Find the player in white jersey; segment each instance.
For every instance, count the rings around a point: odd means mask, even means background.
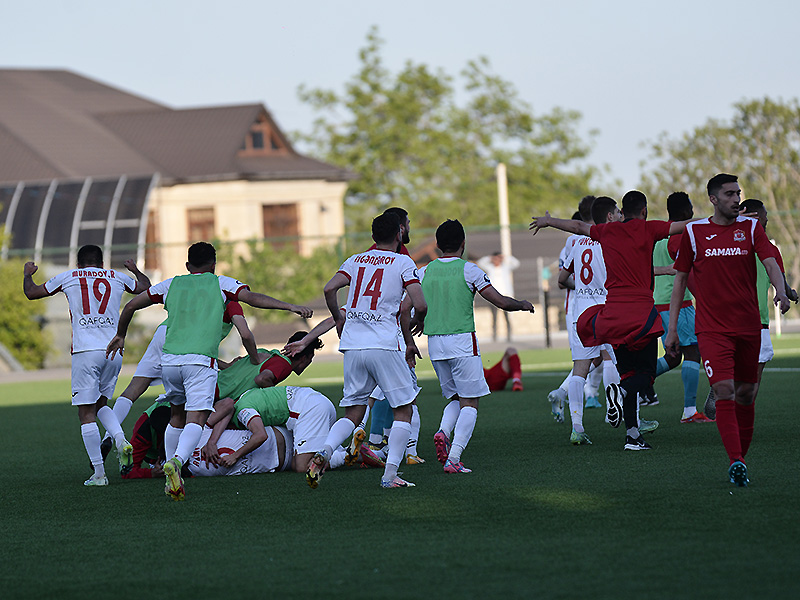
[[[574,372],[570,371],[558,388],[555,389],[548,394],[548,400],[551,404],[551,412],[556,422],[560,423],[564,422],[564,406],[568,399],[568,386]],[[599,362],[592,364],[584,390],[586,408],[598,408],[602,406],[598,397],[600,380],[602,375],[601,370],[597,369]],[[588,195],[580,201],[577,212],[573,214],[572,219],[592,223],[591,209],[596,196]],[[578,316],[574,314],[572,295],[573,296],[572,288],[559,281],[558,287],[565,290],[565,303],[566,323],[568,324]],[[583,236],[572,234],[568,238],[559,255],[559,274],[563,270],[566,259],[576,240]]]
[[[189,471],[195,476],[229,476],[249,474],[272,473],[278,471],[291,470],[293,452],[287,450],[293,447],[293,433],[284,426],[272,426],[266,428],[268,435],[267,440],[250,452],[241,457],[232,466],[218,465],[204,460],[201,455],[201,451],[211,435],[212,429],[205,427],[199,442],[187,464]],[[248,430],[227,429],[222,432],[218,441],[219,456],[230,456],[245,446],[253,434]]]
[[[103,486],[108,484],[100,448],[101,439],[96,420],[100,421],[114,439],[120,459],[120,469],[129,469],[132,464],[132,447],[125,437],[119,421],[106,403],[112,396],[122,362],[122,355],[108,360],[105,355],[105,348],[116,332],[121,300],[123,292],[138,293],[146,289],[151,283],[132,260],[125,261],[125,265],[137,278],[112,269],[104,269],[102,250],[96,245],[86,245],[79,249],[76,268],[57,275],[41,285],[35,285],[31,276],[39,269],[32,261],[24,265],[23,291],[29,300],[39,299],[63,292],[68,301],[72,328],[72,404],[78,407],[82,438],[94,470],[93,476],[84,483],[88,486]]]
[[[568,397],[571,419],[573,427],[570,438],[571,444],[592,444],[584,430],[583,421],[583,397],[586,378],[593,361],[602,357],[604,374],[607,384],[619,382],[619,376],[614,365],[614,350],[607,344],[586,349],[577,334],[577,319],[585,309],[593,305],[605,303],[606,291],[605,287],[606,271],[600,244],[587,236],[579,236],[568,253],[562,269],[559,274],[559,283],[572,290],[567,323],[569,330],[569,340],[573,361],[573,368],[568,387]],[[592,207],[592,222],[599,223],[621,220],[622,216],[615,202],[611,198],[602,197],[595,200]]]
[[[314,489],[334,449],[351,435],[355,427],[363,418],[370,393],[379,384],[393,410],[394,422],[389,439],[389,450],[381,486],[386,487],[407,487],[409,483],[397,477],[397,469],[403,457],[411,431],[411,403],[415,397],[408,361],[412,362],[419,352],[411,335],[404,326],[404,335],[407,345],[405,360],[398,344],[397,333],[398,319],[403,292],[407,292],[420,320],[424,319],[427,309],[414,262],[407,256],[395,253],[402,239],[400,221],[395,214],[385,213],[372,220],[372,235],[377,248],[348,258],[324,288],[325,298],[340,337],[340,350],[344,355],[344,394],[340,406],[345,407],[345,417],[335,422],[324,444],[324,449],[313,457],[306,475],[309,485]],[[337,297],[338,290],[350,286],[343,316]]]

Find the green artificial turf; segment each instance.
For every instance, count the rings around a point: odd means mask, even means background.
[[[429,462],[400,469],[416,488],[387,490],[379,488],[380,471],[351,468],[326,473],[316,491],[308,488],[301,474],[287,474],[189,479],[186,502],[172,502],[163,495],[163,480],[122,481],[114,469],[115,454],[108,458],[109,487],[85,488],[81,482],[90,475],[75,408],[69,407],[69,383],[63,381],[0,385],[2,540],[0,547],[0,598],[730,598],[797,597],[800,563],[798,511],[797,390],[800,379],[800,338],[788,336],[776,342],[778,355],[766,371],[757,406],[755,437],[748,459],[751,487],[735,488],[726,479],[727,460],[714,424],[680,424],[683,385],[677,372],[664,375],[655,383],[661,404],[642,409],[642,416],[662,423],[648,439],[655,449],[648,452],[623,452],[624,432],[605,425],[601,408],[585,411],[586,431],[595,444],[576,448],[568,443],[570,425],[554,423],[546,396],[564,377],[569,358],[564,350],[522,352],[525,392],[502,391],[482,400],[475,434],[462,458],[473,474],[445,475],[436,461],[432,441],[444,402],[435,379],[422,378],[420,454]],[[304,380],[335,378],[340,363],[314,364]],[[128,432],[155,392],[136,403],[124,427]],[[313,385],[338,403],[341,383]],[[709,387],[703,377],[699,388],[700,405]]]

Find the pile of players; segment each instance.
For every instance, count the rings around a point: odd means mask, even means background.
[[[753,436],[754,403],[764,365],[771,357],[767,292],[770,282],[775,289],[775,302],[785,314],[791,300],[797,302],[797,293],[786,284],[780,252],[766,237],[767,214],[762,202],[752,199],[741,202],[741,190],[736,175],[718,174],[708,181],[707,192],[714,211],[711,217],[694,220],[691,199],[684,193],[673,193],[668,199],[669,221],[647,221],[647,198],[637,190],[624,195],[621,212],[612,198],[584,199],[591,207],[591,221],[583,210],[582,219],[564,220],[549,216],[534,217],[530,227],[534,231],[550,226],[575,234],[569,238],[559,282],[570,289],[568,313],[574,368],[565,385],[573,426],[570,440],[575,444],[590,444],[582,423],[585,378],[591,366],[602,361],[606,392],[606,420],[615,428],[624,420],[626,431],[625,450],[648,450],[652,448],[641,436],[658,425],[639,418],[640,397],[653,404],[655,395],[646,393],[656,376],[674,367],[684,358],[682,372],[685,394],[683,424],[715,421],[729,459],[728,476],[739,487],[749,483],[745,458]],[[701,356],[712,389],[705,416],[695,408]],[[564,391],[554,390],[549,396],[556,421],[563,421]],[[662,337],[666,355],[658,360],[657,337]],[[687,288],[698,302],[696,315]]]
[[[73,332],[73,404],[78,406],[83,441],[94,472],[84,485],[108,486],[104,462],[112,446],[116,446],[123,478],[165,476],[167,496],[179,501],[185,498],[184,475],[239,474],[291,469],[303,473],[313,489],[326,469],[358,462],[384,468],[381,485],[387,488],[414,486],[396,475],[404,455],[409,464],[425,462],[415,452],[419,428],[415,358],[420,355],[412,334],[428,334],[431,357],[447,402],[434,442],[445,473],[470,473],[460,460],[475,426],[479,398],[513,380],[513,390],[522,391],[520,360],[515,350],[509,348],[498,365],[484,371],[475,334],[473,303],[476,291],[500,309],[533,311],[532,304],[499,294],[481,269],[462,258],[466,237],[460,222],[448,220],[435,233],[442,256],[419,272],[405,249],[410,228],[407,212],[396,207],[373,219],[373,248],[348,259],[325,287],[324,294],[331,316],[309,333],[297,332],[281,352],[258,350],[239,303],[263,309],[288,310],[308,319],[313,311],[251,291],[246,284],[216,273],[216,253],[212,245],[200,241],[189,248],[186,274],[153,285],[131,260],[124,264],[137,278],[104,267],[101,248],[87,245],[78,252],[78,267],[37,286],[32,279],[36,264],[25,264],[24,292],[30,300],[63,292],[69,301]],[[302,373],[321,344],[318,336],[336,326],[344,359],[344,418],[334,422],[335,411],[329,399],[313,389],[289,386],[275,387],[293,372]],[[169,317],[156,331],[130,385],[110,408],[128,328],[135,312],[156,303],[162,303]],[[363,444],[368,413],[374,402],[386,402],[393,412],[387,443],[380,455]],[[129,443],[120,424],[148,386],[162,381],[166,393],[139,418]],[[218,360],[218,344],[235,327],[248,354],[229,363]],[[117,315],[123,290],[137,295]],[[347,302],[339,307],[337,291],[349,286]],[[107,438],[101,441],[96,419],[106,428]],[[353,434],[346,449],[341,445]]]

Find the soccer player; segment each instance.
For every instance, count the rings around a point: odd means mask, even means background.
[[[132,466],[132,445],[126,440],[119,421],[106,403],[113,393],[122,362],[122,355],[106,359],[105,348],[115,333],[123,291],[138,293],[150,286],[150,281],[137,267],[133,260],[124,261],[125,267],[135,275],[136,279],[116,270],[103,268],[103,252],[97,245],[85,245],[79,249],[77,256],[77,268],[59,274],[41,285],[36,285],[31,277],[39,268],[34,262],[27,262],[24,266],[23,292],[29,300],[41,299],[62,291],[68,300],[72,330],[72,374],[71,378],[73,406],[77,406],[83,442],[95,473],[83,484],[87,486],[108,486],[100,447],[101,439],[97,419],[114,438],[122,471]]]
[[[516,392],[523,391],[523,386],[521,380],[521,364],[517,350],[513,347],[508,347],[499,361],[489,368],[484,368],[484,376],[491,392],[504,390],[509,380],[512,380],[512,391]]]
[[[676,367],[682,360],[681,375],[684,391],[684,408],[680,423],[702,423],[714,421],[697,409],[697,389],[699,380],[700,358],[695,331],[695,309],[693,305],[691,293],[687,289],[680,307],[677,329],[679,336],[679,351],[677,355],[667,353],[657,360],[656,377]],[[656,242],[653,257],[653,264],[657,275],[654,286],[654,301],[659,312],[665,333],[661,338],[664,343],[669,325],[669,306],[674,280],[674,271],[671,267],[677,256],[683,234],[678,234]],[[667,209],[670,221],[683,221],[693,218],[693,207],[690,197],[684,192],[674,192],[667,197]],[[652,400],[645,398],[641,405],[653,404]],[[657,269],[663,269],[660,275]]]
[[[443,256],[428,264],[420,273],[422,288],[429,308],[423,324],[418,315],[413,316],[412,331],[425,333],[428,337],[428,351],[444,396],[447,401],[439,428],[434,438],[437,456],[446,473],[468,473],[472,471],[462,464],[461,456],[472,436],[477,418],[479,398],[490,393],[484,374],[475,330],[473,301],[476,292],[498,308],[508,311],[534,311],[532,303],[502,295],[493,287],[487,274],[475,264],[462,259],[466,242],[464,228],[458,220],[447,220],[436,229],[436,243]]]
[[[114,405],[113,410],[121,424],[128,414],[134,402],[152,385],[160,385],[163,349],[166,333],[166,320],[157,327],[144,354],[138,364],[134,375],[126,389],[118,397]],[[224,340],[235,325],[246,348],[255,348],[255,339],[246,321],[241,305],[234,301],[227,301],[221,327],[220,341]],[[101,444],[102,455],[104,460],[111,448],[110,439],[108,433]],[[219,360],[220,368],[224,368],[228,365]]]
[[[306,477],[310,487],[316,488],[325,466],[330,460],[333,450],[352,434],[356,425],[362,421],[369,397],[376,385],[380,386],[393,410],[394,420],[389,438],[389,448],[381,486],[386,488],[407,487],[413,485],[397,476],[397,470],[406,449],[411,430],[412,402],[415,397],[414,385],[409,369],[419,352],[410,333],[403,328],[406,345],[405,361],[399,348],[397,326],[403,292],[407,293],[419,319],[423,321],[427,310],[415,264],[409,257],[396,252],[402,238],[401,224],[396,215],[385,213],[372,220],[372,235],[377,248],[349,257],[324,288],[325,299],[340,338],[340,350],[344,356],[344,394],[340,404],[345,410],[345,417],[334,423],[321,451],[316,453],[310,462]],[[338,290],[348,286],[349,290],[344,313],[340,308],[337,296]]]
[[[168,396],[173,405],[170,423],[165,432],[165,446],[168,459],[164,466],[166,481],[165,493],[174,500],[184,500],[185,492],[180,472],[199,441],[205,423],[212,409],[217,379],[217,357],[220,338],[220,328],[226,300],[238,300],[257,308],[272,308],[292,311],[304,316],[312,315],[311,309],[287,303],[250,291],[248,286],[232,278],[215,275],[216,253],[213,245],[198,241],[189,248],[187,266],[189,274],[172,278],[150,287],[126,304],[119,319],[116,335],[108,345],[106,352],[112,357],[122,349],[129,324],[136,311],[156,303],[163,303],[168,315],[162,365],[162,379]],[[255,346],[247,350],[254,365],[258,359]]]
[[[574,242],[566,257],[558,278],[560,284],[572,290],[570,312],[572,319],[568,324],[569,330],[569,340],[573,361],[572,376],[568,385],[568,396],[572,427],[570,442],[575,445],[588,444],[592,443],[585,432],[583,424],[584,390],[588,373],[593,361],[602,357],[605,380],[608,384],[619,383],[619,376],[614,365],[614,351],[609,344],[587,348],[583,345],[577,333],[577,320],[587,307],[605,303],[606,291],[605,287],[606,271],[601,245],[587,236],[579,236]],[[620,221],[622,216],[614,200],[606,196],[595,199],[592,208],[592,223],[601,223]]]
[[[652,447],[644,440],[639,429],[638,406],[638,395],[654,379],[657,356],[657,339],[664,331],[653,301],[653,272],[652,259],[654,242],[684,230],[686,222],[647,221],[647,201],[644,193],[634,190],[626,193],[622,202],[623,221],[591,225],[580,221],[557,219],[547,213],[542,217],[534,217],[530,227],[536,233],[539,229],[550,226],[566,231],[587,235],[601,244],[607,272],[606,286],[607,296],[605,303],[585,310],[578,320],[577,331],[584,346],[595,346],[608,342],[614,347],[621,384],[612,383],[606,389],[607,417],[610,424],[616,428],[624,418],[626,430],[625,450],[648,450]]]
[[[758,362],[761,339],[756,280],[756,253],[763,264],[771,282],[776,290],[775,301],[784,313],[790,308],[785,283],[772,246],[758,221],[739,215],[741,191],[737,176],[725,173],[712,176],[707,185],[709,199],[714,208],[713,216],[689,224],[683,237],[675,265],[677,273],[670,303],[670,320],[665,346],[674,355],[679,347],[678,318],[689,274],[693,274],[694,295],[697,300],[696,331],[704,368],[716,397],[716,424],[729,459],[728,477],[738,486],[747,486],[748,471],[744,461],[753,436],[755,385],[758,379]]]

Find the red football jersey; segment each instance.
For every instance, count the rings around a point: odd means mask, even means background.
[[[695,328],[697,333],[714,332],[724,332],[735,333],[761,329],[756,288],[756,253],[760,259],[774,256],[774,248],[757,220],[740,216],[732,225],[724,226],[715,224],[707,218],[687,224],[674,269],[694,275],[694,294],[697,300]]]
[[[632,219],[621,222],[612,222],[591,226],[590,237],[601,244],[607,272],[605,287],[608,291],[607,302],[612,302],[615,297],[620,296],[629,299],[639,299],[653,301],[652,292],[654,281],[652,261],[653,249],[656,241],[668,237],[670,225],[668,221],[649,221],[641,219]]]

